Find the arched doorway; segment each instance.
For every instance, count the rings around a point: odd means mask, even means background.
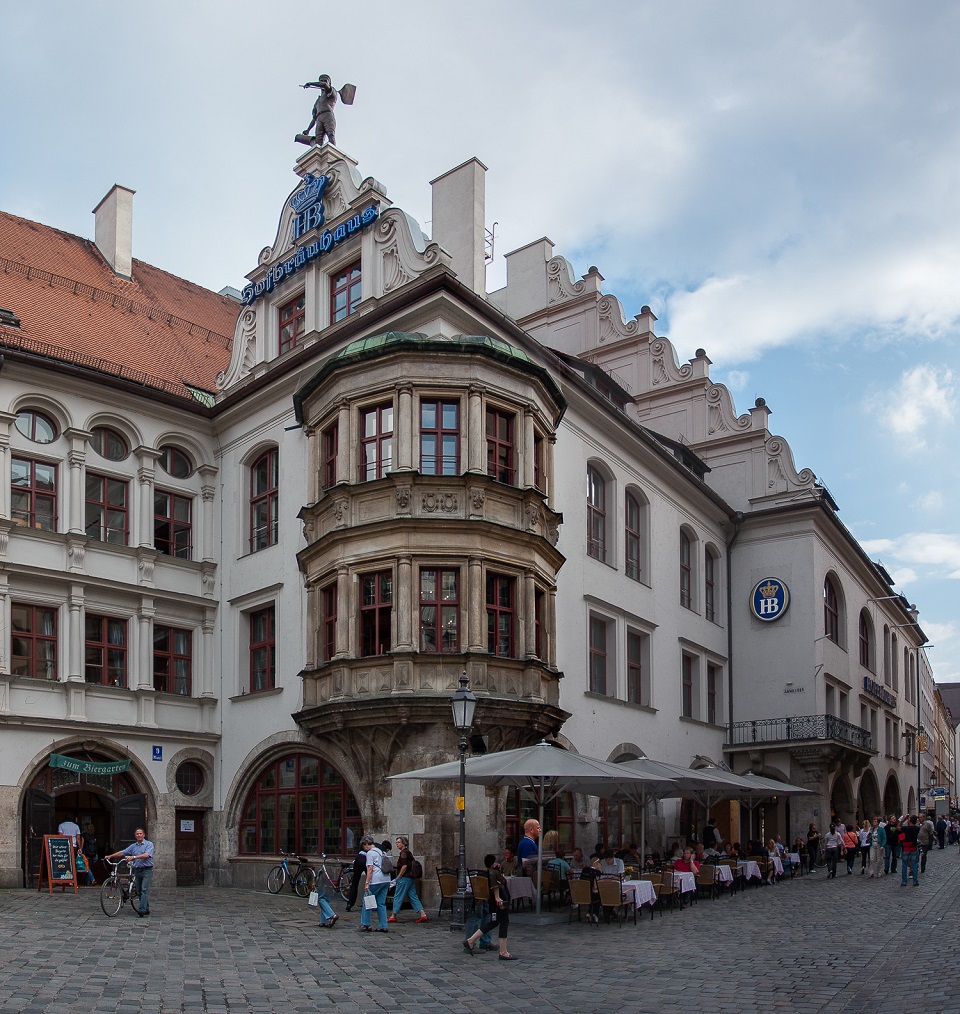
[[[834,783],[831,794],[831,822],[839,821],[849,825],[856,817],[852,798],[847,779],[843,776],[839,776]]]
[[[876,778],[872,770],[867,769],[861,778],[859,790],[858,808],[860,819],[871,819],[875,816],[880,816],[881,804]]]
[[[898,782],[892,774],[887,780],[884,792],[883,811],[885,815],[898,815],[904,812],[901,806],[901,796]]]
[[[133,843],[135,829],[140,826],[147,830],[146,798],[129,771],[129,760],[120,760],[99,750],[77,746],[60,754],[51,754],[49,760],[33,775],[24,793],[22,809],[23,847],[22,864],[25,886],[33,886],[39,873],[43,835],[57,833],[58,826],[65,821],[74,821],[85,835],[91,835],[96,839],[99,857]],[[94,875],[99,882],[106,874],[101,862],[94,865]]]

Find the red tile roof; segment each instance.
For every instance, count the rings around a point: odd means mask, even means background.
[[[94,242],[0,211],[0,307],[12,310],[21,321],[20,329],[0,327],[0,343],[20,347],[46,356],[78,363],[194,400],[184,384],[214,393],[216,375],[228,366],[234,328],[240,309],[238,303],[134,258],[131,281],[118,277],[102,257]]]

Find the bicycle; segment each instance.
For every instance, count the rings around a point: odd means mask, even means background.
[[[331,876],[326,864],[327,858],[326,854],[321,854],[320,870],[334,892],[339,893],[344,901],[349,901],[349,895],[353,880],[353,870],[352,863],[340,863],[340,867],[335,876]]]
[[[120,858],[116,863],[104,857],[104,862],[113,869],[101,886],[100,895],[101,908],[109,918],[117,915],[125,902],[129,899],[131,905],[136,910],[137,895],[133,880],[133,858]],[[126,864],[126,870],[121,872],[120,868],[121,864]]]
[[[306,898],[313,889],[317,878],[316,870],[306,864],[304,858],[295,853],[285,853],[280,849],[280,854],[283,858],[280,864],[269,871],[266,884],[268,891],[273,894],[279,894],[285,883],[289,880],[291,888],[299,897]],[[295,868],[291,869],[289,860],[296,860],[297,864]]]

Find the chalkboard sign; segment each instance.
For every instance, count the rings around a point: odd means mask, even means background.
[[[51,895],[56,884],[63,890],[68,886],[72,886],[75,893],[79,893],[74,849],[71,836],[55,835],[45,835],[43,841],[43,857],[40,876],[38,880],[38,890],[42,889],[44,874],[48,881]]]

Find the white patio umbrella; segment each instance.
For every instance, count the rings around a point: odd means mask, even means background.
[[[629,770],[624,766],[569,752],[549,742],[542,741],[534,746],[470,757],[466,761],[466,782],[491,786],[512,786],[528,790],[533,796],[538,808],[539,821],[542,829],[544,805],[562,792],[571,791],[608,798],[627,793],[626,786],[643,783],[662,785],[670,779],[656,773]],[[392,775],[390,779],[458,780],[460,772],[459,760]],[[542,850],[538,849],[536,911],[539,916],[541,910]]]

